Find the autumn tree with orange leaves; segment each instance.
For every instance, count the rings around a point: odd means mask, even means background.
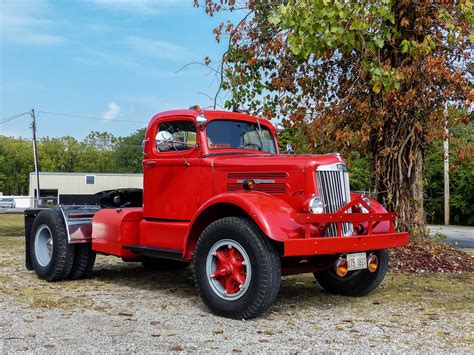
[[[423,181],[425,152],[429,141],[443,136],[445,121],[450,110],[467,113],[455,116],[458,122],[467,120],[474,94],[471,68],[474,15],[471,1],[465,0],[444,1],[440,0],[359,0],[355,1],[333,0],[289,0],[267,1],[204,0],[195,2],[196,7],[202,6],[210,17],[222,11],[237,11],[242,14],[240,23],[222,23],[214,32],[218,41],[227,41],[228,47],[221,61],[214,63],[207,59],[207,65],[218,65],[217,69],[221,76],[221,89],[229,91],[233,95],[225,104],[228,109],[237,106],[260,112],[267,118],[282,118],[288,127],[310,126],[309,134],[315,145],[319,136],[332,141],[344,152],[356,149],[367,152],[372,158],[376,184],[377,199],[390,210],[398,212],[398,227],[418,235],[424,234]],[[472,150],[465,153],[472,158]]]

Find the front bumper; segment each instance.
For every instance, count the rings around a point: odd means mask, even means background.
[[[409,239],[409,233],[405,232],[399,233],[389,233],[353,236],[324,237],[306,238],[297,238],[284,241],[284,256],[308,256],[345,253],[365,251],[378,250],[399,247],[408,245]]]
[[[300,238],[292,238],[284,241],[284,256],[308,256],[378,250],[399,247],[408,245],[409,241],[409,233],[405,232],[395,232],[394,222],[396,218],[396,213],[378,213],[360,197],[350,202],[335,213],[313,214],[306,213],[297,215],[294,221],[304,226],[304,237]],[[351,223],[355,226],[363,224],[364,226],[363,230],[359,231],[360,235],[346,236],[342,235],[342,223]],[[335,223],[337,227],[337,236],[325,237],[321,237],[327,227],[330,223]],[[353,207],[359,204],[364,206],[370,213],[349,213]],[[374,232],[374,229],[382,222],[389,226],[385,230],[381,231],[379,225],[379,230]],[[314,237],[312,235],[315,225],[319,231],[318,235]]]

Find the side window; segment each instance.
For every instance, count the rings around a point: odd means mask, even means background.
[[[194,123],[190,121],[172,121],[170,122],[164,122],[159,125],[157,134],[155,139],[156,149],[161,152],[190,150],[194,148],[196,144],[196,131]]]
[[[95,176],[91,175],[86,175],[85,178],[85,183],[88,184],[95,184]]]

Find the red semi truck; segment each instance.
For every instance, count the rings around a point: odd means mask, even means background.
[[[408,245],[409,235],[405,232],[396,232],[394,228],[395,213],[388,213],[376,200],[349,192],[349,173],[339,154],[307,155],[280,154],[277,139],[277,129],[267,120],[236,112],[205,111],[195,107],[188,110],[169,111],[155,115],[149,123],[146,134],[143,160],[144,190],[123,189],[102,193],[100,206],[62,206],[51,209],[29,209],[25,213],[26,266],[41,278],[50,281],[82,278],[92,271],[96,253],[118,256],[125,261],[141,262],[145,268],[155,270],[174,269],[193,265],[196,288],[209,309],[217,315],[239,319],[256,317],[268,309],[278,294],[281,276],[302,273],[313,273],[320,285],[328,292],[348,296],[362,296],[374,290],[382,281],[388,268],[388,249]]]

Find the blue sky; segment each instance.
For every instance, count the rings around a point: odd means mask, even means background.
[[[242,13],[226,14],[211,18],[205,14],[203,8],[195,9],[191,0],[0,0],[0,119],[33,109],[37,110],[104,118],[103,121],[56,116],[44,113],[38,114],[38,137],[71,135],[82,140],[91,130],[107,131],[117,135],[126,135],[144,126],[152,115],[163,110],[188,107],[197,103],[204,107],[212,103],[203,93],[213,96],[218,86],[208,69],[195,65],[175,74],[183,65],[195,61],[203,62],[206,55],[217,61],[225,49],[223,44],[217,44],[211,30],[224,20],[241,18]],[[24,116],[0,125],[0,135],[31,137],[30,116]],[[113,119],[137,121],[133,122],[118,122]]]

